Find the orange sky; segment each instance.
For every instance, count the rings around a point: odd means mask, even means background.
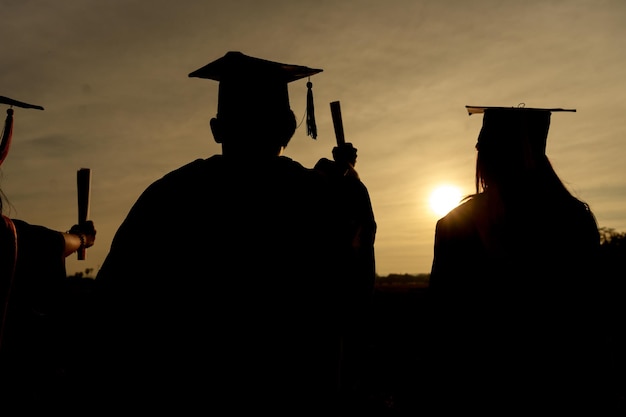
[[[465,194],[473,191],[475,142],[483,116],[468,116],[464,105],[478,105],[576,108],[578,112],[553,114],[547,153],[561,177],[576,195],[590,203],[601,226],[626,232],[626,134],[623,72],[626,65],[626,3],[621,0],[575,1],[526,0],[426,1],[236,1],[225,2],[112,0],[108,1],[32,0],[2,4],[0,95],[44,106],[45,111],[16,109],[13,146],[1,170],[1,186],[12,205],[10,216],[64,231],[76,222],[76,171],[82,167],[92,168],[91,217],[98,228],[98,244],[88,250],[85,262],[68,257],[68,273],[99,267],[107,253],[113,234],[140,193],[150,182],[193,159],[221,151],[211,138],[208,121],[216,112],[217,82],[187,78],[188,73],[232,50],[272,60],[325,69],[312,78],[319,138],[313,141],[301,125],[285,154],[311,167],[320,157],[329,157],[335,139],[328,103],[340,100],[346,139],[358,148],[358,171],[369,189],[379,228],[376,245],[378,273],[429,273],[436,216],[427,205],[430,193],[440,183],[456,184]],[[293,111],[304,117],[306,80],[289,84]],[[173,220],[185,215],[173,200],[169,203]]]

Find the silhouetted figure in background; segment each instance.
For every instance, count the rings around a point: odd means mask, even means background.
[[[210,122],[215,141],[222,145],[222,154],[194,161],[153,182],[139,197],[115,235],[109,253],[96,278],[96,287],[104,307],[100,364],[105,376],[98,388],[105,404],[157,409],[163,408],[214,410],[234,415],[245,413],[281,415],[335,415],[339,380],[339,346],[341,290],[350,265],[343,257],[347,225],[342,224],[346,210],[338,203],[340,186],[330,178],[281,154],[296,130],[296,120],[289,104],[287,83],[316,74],[323,70],[266,61],[233,51],[188,75],[219,81],[218,113]]]
[[[5,216],[4,197],[0,191],[0,272],[0,406],[5,412],[19,406],[19,412],[26,413],[42,409],[51,410],[53,406],[64,401],[58,396],[65,392],[63,388],[70,382],[62,376],[68,365],[68,339],[73,337],[64,306],[66,279],[65,258],[83,247],[90,247],[94,244],[96,232],[93,223],[88,221],[80,225],[75,225],[66,233]],[[0,97],[0,103],[9,105],[0,143],[0,166],[7,156],[12,138],[14,107],[44,109],[40,106],[33,105],[4,97]]]
[[[370,349],[372,325],[371,317],[375,279],[375,256],[374,245],[377,226],[368,191],[355,168],[357,157],[357,149],[350,143],[344,143],[333,148],[332,152],[333,160],[321,158],[314,167],[329,176],[335,182],[339,182],[341,191],[336,206],[345,208],[336,210],[338,215],[348,216],[340,221],[349,227],[345,229],[346,235],[341,241],[347,242],[342,257],[349,261],[348,273],[342,281],[345,285],[342,296],[343,301],[341,305],[344,324],[342,335],[342,366],[341,379],[342,393],[348,406],[354,413],[362,411],[361,407],[370,407],[372,403],[367,397],[371,396],[368,369],[371,365]]]
[[[510,415],[520,412],[535,415],[609,415],[613,401],[606,360],[606,343],[597,260],[599,237],[596,221],[588,205],[571,194],[558,177],[545,153],[552,109],[467,107],[470,114],[484,112],[483,124],[477,142],[476,193],[437,222],[429,290],[432,304],[431,376],[429,397],[433,412],[447,415],[456,412],[496,415]]]

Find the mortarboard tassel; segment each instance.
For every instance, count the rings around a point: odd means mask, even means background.
[[[307,131],[307,135],[312,137],[313,139],[317,139],[317,129],[315,119],[314,110],[314,106],[312,88],[312,84],[309,80],[307,83],[307,104],[306,113]]]
[[[8,153],[11,142],[13,126],[13,114],[14,112],[12,108],[8,108],[7,111],[7,116],[5,122],[5,124],[0,141],[0,165],[4,160]]]

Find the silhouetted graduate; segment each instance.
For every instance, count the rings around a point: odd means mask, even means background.
[[[281,154],[296,130],[296,120],[289,103],[288,84],[323,70],[275,62],[244,55],[239,52],[231,52],[188,75],[219,81],[218,110],[210,125],[215,141],[222,145],[222,154],[192,161],[155,181],[142,193],[119,228],[95,281],[103,303],[102,355],[104,372],[113,382],[99,388],[117,402],[157,408],[165,406],[213,409],[230,414],[248,412],[278,415],[333,415],[338,386],[338,336],[337,301],[346,267],[341,255],[343,232],[341,209],[337,213],[337,187],[325,176]]]
[[[63,232],[10,217],[3,204],[5,196],[0,191],[0,401],[4,412],[12,411],[27,414],[43,410],[52,411],[65,402],[59,396],[70,383],[65,374],[67,370],[69,353],[67,348],[74,335],[69,333],[74,329],[65,321],[70,316],[64,316],[65,306],[63,302],[65,294],[66,274],[65,258],[79,249],[92,246],[95,242],[96,232],[92,221],[73,226],[68,232]],[[31,104],[0,95],[0,104],[9,105],[0,138],[0,165],[6,160],[12,143],[14,122],[14,107],[21,108],[43,110],[42,106]]]
[[[435,410],[445,412],[478,412],[483,415],[541,414],[568,415],[575,412],[587,415],[605,415],[610,400],[606,359],[606,335],[602,330],[602,318],[597,290],[599,286],[597,255],[600,241],[596,222],[589,205],[572,195],[560,180],[546,155],[546,146],[551,114],[566,109],[545,109],[468,106],[468,114],[483,113],[483,125],[477,140],[476,193],[437,222],[430,285],[433,306],[432,363],[433,392],[432,400]]]

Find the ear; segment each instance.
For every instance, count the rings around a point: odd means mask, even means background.
[[[283,139],[280,144],[282,148],[286,148],[294,134],[297,127],[297,123],[296,121],[295,114],[290,110],[286,119],[286,120],[280,125],[284,127],[281,130],[280,135]]]
[[[223,140],[222,135],[220,121],[216,118],[212,118],[210,121],[210,125],[213,136],[216,143],[221,144]]]

